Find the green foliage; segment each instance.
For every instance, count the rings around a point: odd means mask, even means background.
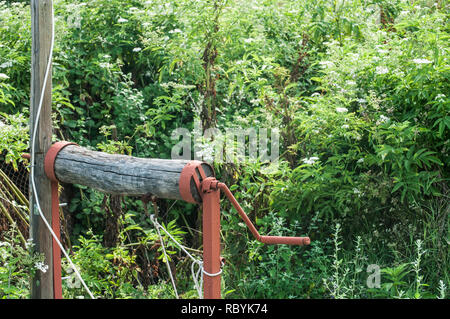
[[[215,165],[217,176],[226,183],[262,234],[308,236],[313,240],[310,247],[264,246],[255,241],[229,202],[222,201],[224,254],[228,261],[224,268],[224,292],[227,298],[421,298],[447,296],[449,260],[448,251],[450,101],[448,56],[449,26],[448,2],[391,0],[357,1],[277,1],[273,0],[183,1],[97,0],[90,2],[54,0],[57,29],[53,69],[53,117],[56,139],[71,140],[93,149],[142,157],[170,158],[174,128],[191,128],[204,109],[216,107],[216,128],[278,128],[281,134],[280,157],[276,163],[247,162]],[[152,261],[154,267],[166,258],[179,269],[178,279],[186,297],[194,297],[189,269],[180,252],[163,233],[169,256],[163,256],[155,229],[143,214],[142,204],[125,197],[119,246],[107,249],[101,245],[106,203],[103,194],[77,185],[69,208],[73,219],[74,257],[94,294],[107,298],[174,297],[163,269],[145,285],[140,283]],[[0,2],[0,152],[15,166],[28,145],[27,112],[29,107],[30,17],[28,3]],[[195,249],[202,249],[195,232],[200,226],[201,216],[194,205],[168,201],[160,202],[161,218],[172,234]],[[381,288],[368,288],[366,268],[370,264],[381,265]],[[65,297],[87,296],[74,281],[65,281]],[[20,285],[14,296],[23,297],[26,293]]]
[[[13,224],[11,228],[6,234],[3,234],[3,241],[0,241],[0,299],[20,299],[29,298],[29,287],[30,281],[33,277],[36,271],[41,271],[40,268],[45,269],[43,262],[43,256],[33,252],[33,244],[29,241],[27,242],[26,247],[23,247],[17,235],[18,231]],[[38,269],[38,264],[42,265]]]
[[[19,113],[14,115],[10,115],[6,113],[0,113],[0,159],[3,158],[6,163],[10,163],[17,171],[17,162],[23,160],[22,155],[28,148],[29,131],[28,126],[27,119],[24,115]]]
[[[100,237],[88,232],[87,237],[79,237],[80,245],[72,247],[77,250],[77,254],[73,256],[72,260],[79,268],[80,273],[83,274],[83,279],[87,284],[94,296],[105,298],[134,298],[138,297],[139,289],[135,289],[131,284],[133,280],[137,275],[137,266],[135,262],[135,256],[130,255],[129,251],[120,246],[113,249],[108,249],[102,246]],[[69,279],[63,283],[64,298],[76,298],[80,296],[89,298],[74,272],[66,263],[63,267],[65,270],[64,276],[69,275]]]
[[[28,109],[30,100],[29,93],[30,86],[31,40],[30,32],[31,24],[29,4],[16,2],[8,3],[4,1],[0,1],[0,112],[16,113],[24,108]]]
[[[249,298],[282,298],[286,299],[305,298],[318,298],[324,293],[321,283],[324,269],[321,265],[325,265],[325,257],[321,246],[318,242],[312,243],[311,250],[306,252],[301,248],[283,245],[273,245],[267,246],[253,240],[249,240],[246,254],[238,259],[239,264],[232,264],[225,268],[225,281],[228,287],[235,287],[228,297],[235,298],[243,295]],[[265,228],[261,229],[262,233],[276,236],[293,236],[298,234],[299,227],[296,222],[288,228],[284,219],[271,214],[257,224],[270,225],[270,232]],[[241,231],[245,231],[244,225],[240,226]],[[235,256],[229,257],[236,260]]]

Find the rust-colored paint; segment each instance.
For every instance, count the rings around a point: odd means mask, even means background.
[[[180,194],[185,201],[191,203],[197,203],[193,196],[191,190],[191,179],[193,177],[198,190],[200,189],[200,182],[195,171],[196,167],[201,167],[202,162],[193,160],[187,163],[184,167],[180,175],[179,182],[179,188]]]
[[[58,182],[58,180],[54,171],[54,166],[56,158],[59,152],[65,147],[69,145],[77,145],[76,143],[64,141],[60,141],[53,144],[49,149],[46,154],[44,161],[44,169],[47,176],[51,181],[55,181]]]
[[[179,189],[181,197],[187,202],[192,203],[198,203],[194,197],[192,193],[191,184],[191,180],[193,180],[196,188],[201,197],[201,183],[206,179],[206,175],[203,169],[202,165],[209,165],[214,175],[214,169],[208,164],[204,162],[194,160],[188,162],[184,167],[180,175],[179,182]]]
[[[201,197],[203,210],[203,265],[204,299],[217,299],[221,298],[221,279],[220,272],[223,259],[220,255],[220,190],[222,190],[238,212],[256,239],[262,243],[273,244],[310,245],[310,237],[261,236],[226,185],[220,182],[213,177],[207,177],[202,167],[203,162],[197,161],[189,161],[181,172],[179,182],[179,189],[182,197],[186,202],[197,203],[192,192],[191,185],[192,180]],[[45,171],[48,177],[52,182],[52,228],[59,239],[60,237],[59,214],[58,181],[54,171],[54,164],[59,151],[68,145],[76,145],[76,143],[68,142],[57,142],[50,148],[45,157],[44,165]],[[54,295],[55,299],[62,299],[60,250],[54,239],[53,241],[54,271]]]
[[[204,299],[219,299],[221,296],[220,282],[221,278],[219,273],[221,268],[222,258],[220,255],[220,190],[223,190],[228,199],[229,199],[256,239],[261,242],[267,244],[310,245],[310,237],[294,237],[272,236],[261,236],[251,221],[245,213],[229,189],[225,184],[220,182],[213,177],[206,177],[200,183],[203,209],[203,263],[205,272],[213,275],[204,274]]]
[[[204,299],[221,299],[221,277],[219,273],[221,269],[220,242],[220,189],[208,188],[211,184],[206,181],[215,178],[206,178],[201,185],[208,184],[206,188],[202,186],[203,206],[203,265],[205,272],[215,275],[211,276],[205,273],[203,274],[204,290]]]
[[[78,145],[72,142],[61,141],[52,145],[46,154],[44,161],[44,169],[47,176],[51,181],[52,212],[52,222],[51,220],[52,229],[59,241],[60,239],[60,226],[59,203],[59,196],[58,189],[59,183],[54,171],[54,163],[59,152],[65,147],[69,145]],[[54,299],[62,299],[62,289],[61,266],[61,250],[55,239],[52,239],[53,255],[53,283]]]
[[[261,236],[257,230],[243,210],[227,186],[223,183],[218,183],[218,188],[223,190],[228,199],[229,199],[256,239],[261,242],[267,244],[278,244],[301,245],[310,245],[310,237],[295,237],[273,236]]]
[[[53,288],[54,295],[54,299],[62,299],[62,289],[61,266],[61,251],[59,246],[54,239],[52,245],[53,251],[53,282],[54,290]],[[51,184],[52,212],[52,230],[60,241],[60,233],[59,198],[58,187],[59,183],[55,181],[52,181]]]

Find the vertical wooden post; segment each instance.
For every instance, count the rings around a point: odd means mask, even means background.
[[[220,250],[220,189],[212,189],[203,194],[203,264],[205,272],[206,272],[214,276],[204,273],[204,299],[221,299],[221,276],[217,274],[221,271]]]
[[[42,88],[51,47],[52,29],[52,0],[31,0],[32,63],[31,78],[30,138],[33,136],[33,129],[36,122],[40,96],[44,94],[43,104],[40,115],[36,137],[34,141],[35,156],[33,164],[34,168],[35,183],[40,205],[46,219],[51,225],[51,182],[46,176],[44,170],[44,156],[51,145],[52,133],[51,110],[51,95],[52,85],[51,68],[47,81],[46,87]],[[31,284],[31,299],[49,299],[54,298],[53,279],[53,269],[52,238],[50,233],[46,228],[38,212],[30,180],[30,235],[35,245],[35,251],[43,253],[45,258],[44,263],[49,267],[45,273],[38,270]]]

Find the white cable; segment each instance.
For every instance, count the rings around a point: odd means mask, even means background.
[[[155,220],[153,218],[153,214],[152,216],[152,220],[154,224],[161,242],[162,247],[164,255],[165,262],[169,273],[169,277],[170,277],[175,294],[177,299],[179,299],[178,293],[176,287],[176,286],[172,273],[168,259],[168,256],[165,249],[164,242],[160,233],[159,228],[156,224]]]
[[[70,265],[75,272],[77,276],[88,293],[92,299],[96,299],[93,295],[82,278],[76,267],[72,261],[64,248],[49,224],[46,219],[44,215],[40,206],[35,183],[34,176],[35,146],[35,142],[40,115],[42,107],[45,87],[46,87],[52,61],[52,57],[54,44],[54,10],[52,5],[52,12],[51,21],[52,25],[51,44],[50,48],[48,61],[45,73],[37,112],[35,120],[31,142],[31,152],[30,156],[31,166],[30,178],[32,186],[32,192],[35,199],[35,203],[41,217],[45,225],[50,232],[54,240],[56,241],[67,260],[69,261]]]
[[[200,299],[203,299],[203,293],[202,289],[203,283],[203,276],[199,276],[202,272],[203,266],[201,261],[197,261],[199,262],[193,262],[191,265],[191,269],[192,277],[194,282],[194,286],[198,294]],[[199,268],[196,273],[194,270],[196,264],[199,265]]]
[[[156,229],[158,233],[163,249],[165,255],[166,253],[164,247],[162,238],[159,229],[162,229],[177,246],[185,252],[188,257],[192,260],[191,268],[192,278],[194,282],[194,286],[198,294],[200,299],[203,299],[203,293],[202,289],[203,283],[203,275],[206,275],[210,277],[214,277],[220,275],[222,272],[222,268],[216,273],[209,273],[204,270],[203,263],[202,261],[192,256],[181,243],[180,243],[160,224],[158,223],[153,214],[149,216]],[[167,265],[169,270],[169,274],[171,278],[175,293],[178,299],[178,296],[176,288],[168,262]],[[199,265],[199,269],[195,273],[195,265]],[[221,261],[221,267],[223,264]]]

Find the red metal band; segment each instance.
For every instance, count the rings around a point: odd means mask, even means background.
[[[54,299],[62,299],[62,289],[61,266],[61,252],[60,248],[55,239],[52,239],[53,263],[53,281],[54,295]],[[59,185],[57,181],[52,181],[51,184],[52,211],[52,228],[59,241],[61,239],[60,234],[60,225],[59,202],[58,185]]]
[[[181,196],[186,202],[193,203],[199,203],[194,197],[192,193],[191,186],[191,180],[193,180],[196,187],[198,193],[200,197],[202,196],[201,189],[201,185],[202,181],[208,177],[203,169],[202,165],[206,165],[210,166],[212,172],[214,177],[214,171],[212,167],[207,163],[195,160],[194,160],[187,163],[184,167],[180,175],[179,182],[179,191]],[[201,177],[199,179],[198,173]]]
[[[44,161],[44,169],[47,176],[51,181],[58,182],[58,180],[54,171],[54,166],[56,158],[59,152],[65,147],[69,145],[79,145],[73,142],[61,141],[53,144],[49,149],[46,154]]]
[[[52,209],[52,230],[60,241],[59,201],[58,186],[58,180],[54,171],[54,166],[57,155],[63,148],[69,145],[77,145],[76,143],[64,141],[60,141],[52,145],[47,152],[44,161],[44,169],[47,176],[52,182],[51,185]],[[53,264],[53,279],[54,299],[62,299],[62,290],[61,267],[61,253],[59,245],[56,243],[55,239],[52,240]]]

